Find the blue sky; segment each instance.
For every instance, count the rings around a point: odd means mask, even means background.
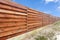
[[[13,1],[23,5],[36,10],[46,13],[56,16],[60,17],[60,0],[13,0]]]

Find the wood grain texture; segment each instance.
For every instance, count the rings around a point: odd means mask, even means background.
[[[34,10],[30,8],[28,8],[24,6],[20,5],[10,1],[4,0],[0,0],[0,40],[1,38],[1,37],[6,38],[14,37],[15,36],[23,34],[23,33],[31,31],[44,26],[47,25],[51,24],[59,20],[60,20],[60,18],[47,14]]]

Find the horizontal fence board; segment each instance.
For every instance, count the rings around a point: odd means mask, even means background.
[[[15,15],[3,14],[0,13],[0,18],[18,18],[16,19],[21,18],[26,18],[26,16],[21,16],[23,15],[19,16]]]
[[[1,9],[0,8],[0,12],[3,13],[13,14],[18,15],[26,15],[28,14],[17,12],[12,11]]]
[[[29,8],[28,10],[29,14],[31,12],[32,13],[36,13],[34,14],[42,13]]]
[[[27,28],[26,25],[20,25],[18,26],[19,25],[13,27],[12,25],[12,27],[0,28],[0,33],[3,32],[12,30],[19,29],[26,29]]]
[[[20,22],[25,21],[27,20],[22,18],[20,19],[0,19],[0,22],[19,22],[22,21]]]
[[[3,9],[12,11],[21,12],[26,12],[26,10],[20,9],[19,9],[12,7],[6,5],[0,4],[0,8]]]
[[[25,11],[26,7],[18,4],[17,3],[4,0],[0,0],[1,5],[2,3],[8,5],[16,8],[23,9],[24,9]]]
[[[19,22],[17,23],[0,23],[0,27],[9,27],[19,25],[24,25],[25,24],[26,26],[26,22],[20,22],[22,23]]]
[[[0,37],[1,37],[4,36],[2,37],[7,36],[17,33],[26,31],[28,29],[21,29],[23,30],[17,29],[15,30],[11,30],[6,32],[0,33]]]
[[[38,15],[40,13],[35,13],[37,14],[30,12],[28,12],[28,15]]]

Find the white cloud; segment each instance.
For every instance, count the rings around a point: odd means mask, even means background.
[[[55,11],[59,12],[60,14],[60,6],[58,6]]]
[[[45,3],[54,2],[55,2],[55,3],[59,1],[60,0],[45,0]]]
[[[57,8],[60,9],[60,6]]]
[[[57,9],[57,11],[60,11],[60,6],[58,6]]]

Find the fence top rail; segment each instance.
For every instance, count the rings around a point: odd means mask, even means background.
[[[0,4],[3,4],[14,7],[25,10],[27,9],[27,7],[20,4],[15,3],[15,2],[4,0],[0,0]]]

